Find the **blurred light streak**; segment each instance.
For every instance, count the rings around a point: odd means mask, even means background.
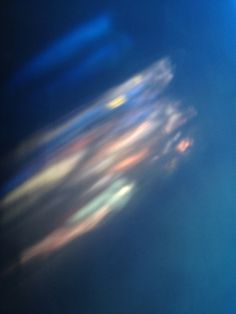
[[[57,250],[70,242],[79,236],[83,234],[96,227],[109,213],[109,208],[102,208],[97,212],[95,213],[80,224],[69,227],[63,227],[58,229],[46,237],[46,238],[25,250],[22,254],[20,260],[20,264],[24,264],[37,257],[51,253],[56,250]]]
[[[42,187],[48,186],[47,188],[54,185],[60,181],[74,169],[74,168],[81,159],[81,154],[77,154],[71,156],[66,159],[62,160],[43,169],[37,174],[23,183],[11,192],[3,199],[2,204],[6,206],[16,201],[20,198],[27,194],[33,193]]]
[[[117,179],[119,180],[113,182],[106,190],[101,193],[95,198],[90,201],[86,206],[81,209],[71,217],[68,221],[69,224],[73,223],[77,223],[100,208],[102,206],[109,205],[107,204],[112,205],[114,206],[117,201],[119,200],[118,196],[122,196],[123,195],[119,194],[121,190],[125,187],[130,187],[130,191],[132,186],[132,185],[127,183],[127,180],[123,179]]]
[[[192,108],[187,109],[182,108],[181,103],[168,98],[162,97],[161,93],[170,83],[174,75],[171,63],[168,58],[164,58],[120,85],[113,88],[100,97],[83,112],[74,112],[71,116],[25,143],[17,160],[24,162],[24,169],[18,173],[18,179],[13,179],[12,184],[8,186],[9,192],[2,201],[3,209],[6,218],[2,223],[4,227],[8,228],[7,219],[11,221],[25,211],[30,208],[27,212],[27,223],[23,222],[26,216],[21,216],[23,226],[27,226],[34,235],[34,229],[42,228],[34,223],[39,219],[51,228],[40,235],[36,243],[32,241],[28,246],[22,248],[21,263],[25,263],[36,257],[52,252],[62,247],[80,235],[91,230],[111,212],[123,208],[134,195],[137,189],[142,190],[143,178],[148,172],[154,177],[160,174],[171,175],[176,168],[181,158],[185,158],[185,152],[193,145],[193,141],[190,130],[184,126],[197,112]]]
[[[116,191],[115,188],[123,184],[122,180],[118,181],[113,184],[113,188],[108,190],[107,192],[110,197],[104,204],[100,204],[90,215],[86,212],[86,214],[79,217],[74,215],[67,225],[61,228],[57,229],[41,241],[30,247],[24,251],[21,256],[20,261],[23,264],[30,261],[32,259],[39,256],[50,253],[62,247],[81,235],[96,227],[111,211],[115,209],[119,209],[125,206],[129,199],[129,195],[134,187],[134,183],[128,183]],[[81,209],[79,212],[88,211],[85,209]],[[114,189],[114,194],[109,194],[113,191]]]
[[[193,144],[193,140],[191,139],[186,138],[186,139],[181,140],[176,146],[176,150],[180,153],[183,153],[187,151]]]
[[[135,143],[146,136],[153,130],[154,126],[151,122],[147,121],[146,121],[142,123],[138,126],[138,127],[131,131],[130,131],[123,135],[114,143],[109,145],[107,149],[103,151],[107,154],[115,153],[124,149]]]
[[[166,133],[170,133],[176,129],[179,125],[181,122],[182,114],[178,112],[174,112],[170,115],[165,127],[165,131]]]
[[[92,187],[89,187],[89,189],[85,191],[85,194],[89,194],[94,192],[102,188],[105,188],[103,187],[110,183],[113,178],[113,176],[108,174],[105,174],[105,175],[98,179],[95,183],[90,186]]]
[[[148,69],[135,76],[124,83],[112,89],[104,95],[88,109],[81,113],[74,114],[66,121],[62,122],[57,126],[41,133],[21,145],[17,152],[17,156],[22,157],[37,149],[45,150],[47,144],[51,148],[53,143],[60,143],[67,133],[67,140],[74,136],[80,132],[91,123],[92,123],[93,119],[98,119],[98,117],[104,117],[105,113],[104,108],[104,102],[109,102],[121,95],[125,95],[128,102],[135,98],[134,108],[137,109],[143,93],[147,93],[151,87],[152,90],[155,84],[155,90],[147,94],[141,103],[147,101],[147,96],[154,94],[155,96],[163,90],[170,82],[173,77],[171,64],[168,58],[164,58],[154,64]],[[156,76],[154,72],[160,72],[162,73]],[[128,109],[133,108],[129,103]],[[160,79],[164,77],[164,80]],[[154,82],[153,76],[155,80]]]
[[[122,95],[120,96],[119,96],[113,100],[108,103],[107,106],[110,109],[115,109],[120,106],[124,104],[127,100],[126,96]]]
[[[145,148],[135,154],[131,155],[117,163],[111,170],[111,172],[115,172],[126,171],[133,167],[137,165],[146,158],[149,154],[149,149]]]

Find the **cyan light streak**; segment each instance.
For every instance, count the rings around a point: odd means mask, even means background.
[[[82,208],[77,212],[69,219],[67,223],[71,224],[78,223],[94,213],[100,208],[104,206],[115,206],[115,204],[123,198],[126,193],[130,193],[134,186],[133,182],[132,184],[126,181],[128,180],[123,179],[119,179],[111,184],[104,192],[99,195],[94,199],[91,200],[87,205]],[[125,193],[120,193],[122,192],[125,187]]]

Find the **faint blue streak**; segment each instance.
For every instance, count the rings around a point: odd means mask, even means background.
[[[112,62],[116,62],[124,53],[131,45],[131,40],[128,36],[124,35],[120,35],[117,39],[110,42],[93,53],[88,57],[84,61],[82,64],[77,65],[72,69],[68,71],[63,75],[56,80],[50,85],[48,86],[47,91],[54,92],[60,88],[68,86],[72,86],[78,83],[80,80],[85,78],[92,73],[107,66]]]
[[[108,32],[111,27],[111,18],[107,15],[102,15],[96,19],[78,28],[73,31],[68,35],[60,39],[53,44],[40,54],[34,58],[21,69],[13,78],[11,82],[11,85],[15,86],[27,83],[29,81],[34,78],[43,74],[51,70],[76,54],[80,52],[83,47],[90,42],[102,36]]]

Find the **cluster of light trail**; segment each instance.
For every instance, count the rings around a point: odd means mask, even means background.
[[[191,108],[184,111],[179,104],[165,98],[161,94],[174,77],[171,62],[167,59],[162,59],[154,64],[149,68],[108,92],[82,113],[75,114],[64,122],[50,130],[43,132],[24,144],[21,156],[26,165],[13,180],[8,183],[8,191],[1,201],[3,223],[5,227],[16,219],[22,219],[22,229],[30,224],[37,229],[36,218],[40,216],[41,222],[45,224],[49,223],[51,229],[22,250],[20,261],[23,264],[35,258],[52,252],[64,246],[82,234],[94,228],[107,216],[126,206],[142,182],[142,174],[148,171],[152,174],[152,167],[162,169],[172,169],[180,158],[193,144],[193,140],[183,127],[186,123],[196,112]],[[59,224],[49,220],[53,215],[61,217]],[[23,214],[28,216],[25,224]]]

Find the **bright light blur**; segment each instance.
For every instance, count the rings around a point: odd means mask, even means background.
[[[163,91],[170,83],[174,76],[169,58],[164,58],[119,86],[106,93],[86,110],[77,114],[53,128],[38,135],[24,144],[24,157],[27,161],[26,165],[13,180],[8,183],[9,191],[2,199],[1,206],[4,228],[15,219],[20,219],[24,227],[24,214],[32,225],[32,233],[40,228],[35,222],[39,216],[41,221],[50,225],[50,231],[44,232],[23,249],[20,258],[20,264],[24,264],[30,261],[53,252],[63,247],[68,243],[94,228],[107,217],[122,209],[127,211],[137,190],[142,191],[142,182],[148,172],[151,177],[160,174],[156,169],[169,173],[175,170],[180,160],[186,156],[185,152],[191,148],[194,142],[190,131],[186,131],[184,127],[196,112],[191,108],[183,109],[180,103],[162,96]],[[52,216],[57,218],[52,221]]]

